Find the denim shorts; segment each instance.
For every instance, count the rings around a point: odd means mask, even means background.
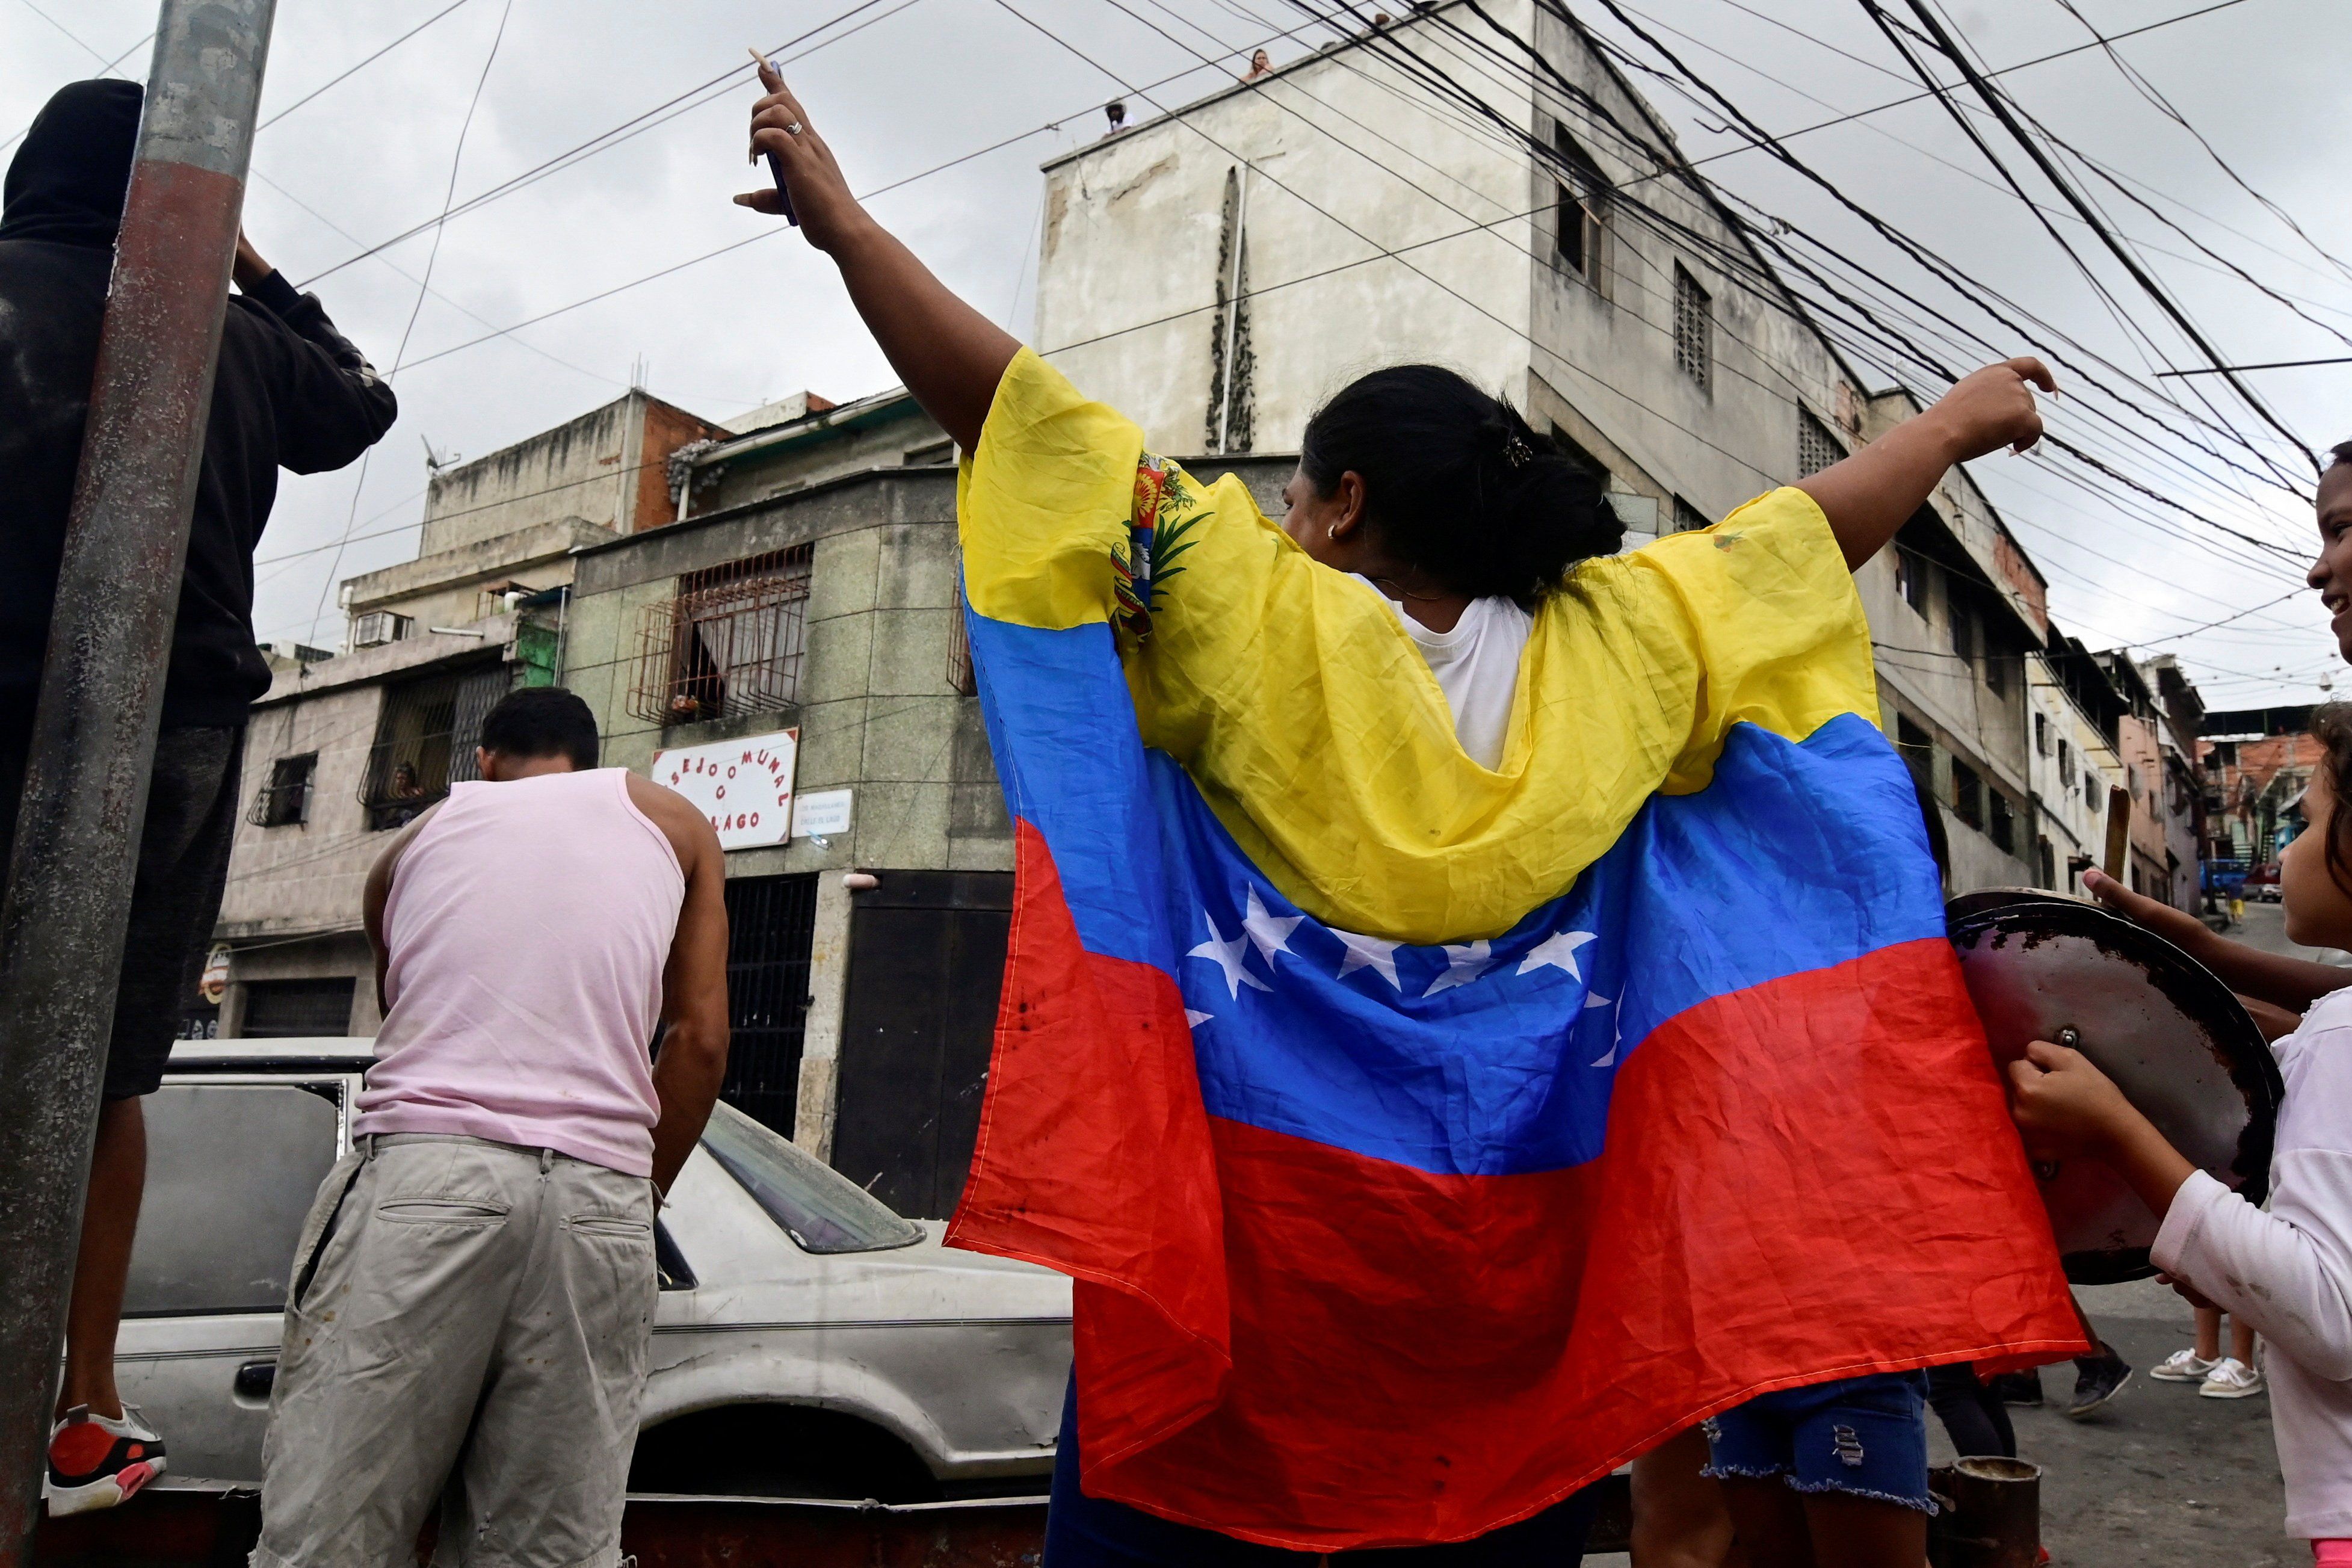
[[[1788,1485],[1798,1492],[1837,1492],[1906,1507],[1932,1515],[1937,1510],[1928,1489],[1925,1415],[1927,1373],[1917,1371],[1868,1375],[1769,1393],[1705,1422],[1711,1457],[1704,1474],[1719,1479],[1786,1477]]]

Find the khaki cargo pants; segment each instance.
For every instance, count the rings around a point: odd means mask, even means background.
[[[365,1139],[327,1175],[297,1249],[264,1456],[263,1526],[254,1568],[409,1568],[427,1509],[441,1502],[436,1563],[478,1568],[614,1568],[657,1289],[651,1183],[555,1152],[454,1136],[400,1134]]]

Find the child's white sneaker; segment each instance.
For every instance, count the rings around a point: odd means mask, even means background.
[[[2221,1362],[2201,1358],[2191,1349],[2184,1349],[2176,1352],[2150,1370],[2148,1375],[2158,1380],[2189,1383],[2202,1383]]]
[[[2209,1373],[2200,1390],[2201,1395],[2208,1398],[2236,1399],[2252,1396],[2265,1392],[2265,1380],[2258,1371],[2233,1358],[2225,1358]]]

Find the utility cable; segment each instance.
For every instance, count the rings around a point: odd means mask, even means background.
[[[1970,86],[2031,159],[2159,309],[2219,372],[2247,405],[2296,450],[2310,456],[2308,446],[2274,414],[2242,378],[2221,368],[2230,363],[2134,255],[2100,221],[2088,204],[2009,110],[2008,105],[1951,37],[1925,0],[1907,0],[1909,6],[1933,37],[1938,49],[1953,61]],[[1875,11],[1875,0],[1863,0]]]
[[[451,160],[444,201],[445,218],[452,201],[467,138],[488,75],[499,54],[514,0],[504,0],[497,26],[460,125]],[[322,583],[310,626],[314,635],[318,621],[323,616],[325,599],[340,568],[342,552],[356,524],[358,507],[373,450],[373,445],[362,457],[342,539],[339,541],[332,563]],[[387,380],[399,374],[410,338],[430,286],[444,231],[436,223],[433,241],[411,313],[400,340]]]
[[[336,263],[303,281],[303,289],[376,252],[406,240],[515,191],[543,174],[618,144],[666,111],[695,99],[740,79],[751,67],[736,66],[578,143],[436,215]],[[860,0],[857,4],[766,52],[772,56],[799,45],[880,4],[884,0]]]

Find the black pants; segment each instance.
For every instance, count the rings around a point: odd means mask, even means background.
[[[1969,1363],[1930,1368],[1928,1374],[1928,1399],[1960,1457],[1994,1456],[2015,1458],[2017,1449],[2013,1428],[2003,1402],[1990,1387],[1979,1381]]]

